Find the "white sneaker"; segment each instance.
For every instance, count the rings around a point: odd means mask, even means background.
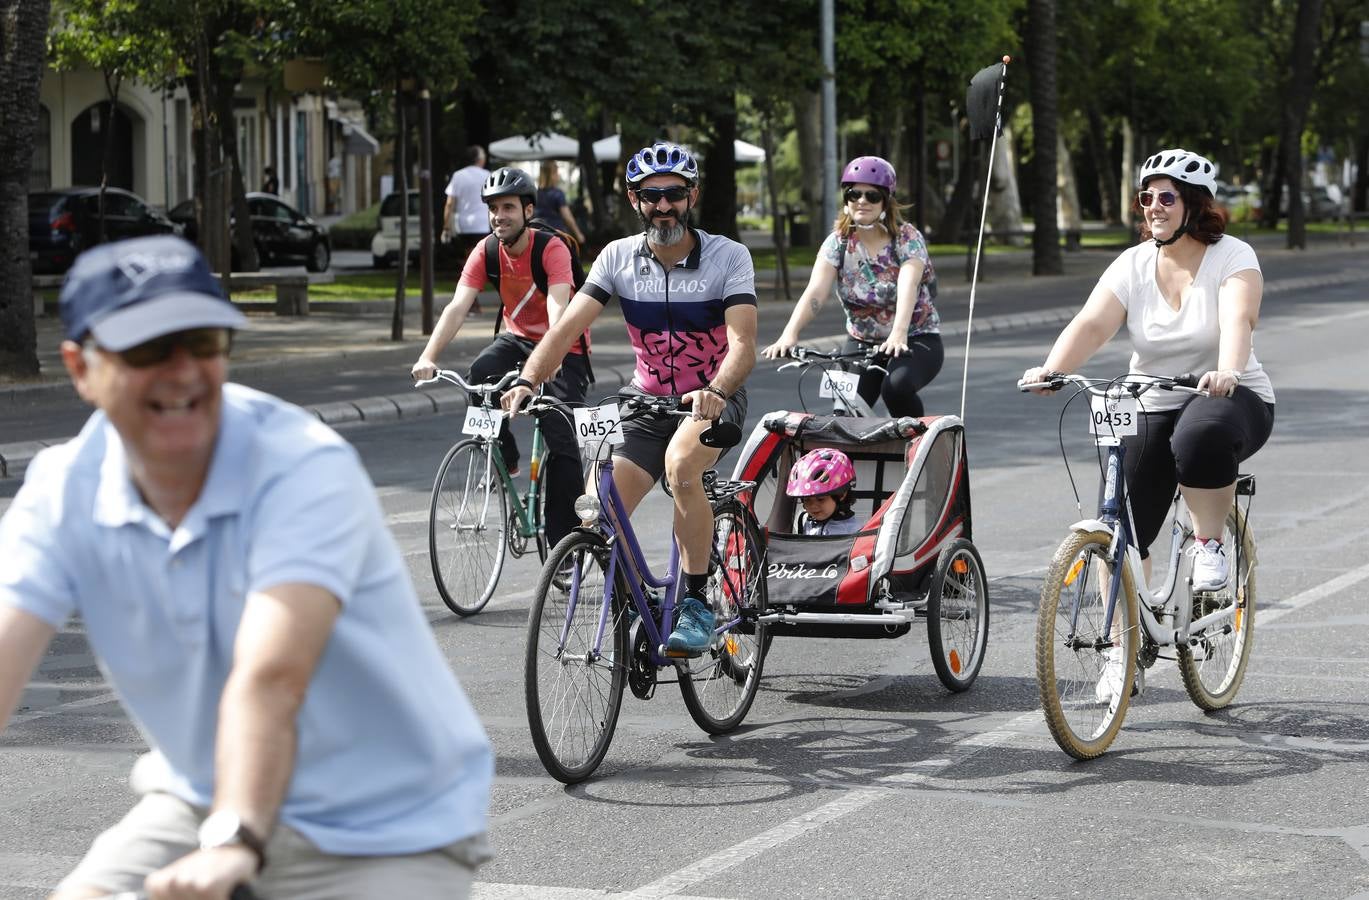
[[[1193,558],[1192,577],[1192,588],[1196,591],[1220,591],[1226,587],[1229,579],[1229,565],[1223,545],[1214,538],[1204,541],[1198,540],[1188,551]]]
[[[1120,693],[1125,670],[1125,660],[1121,648],[1114,647],[1104,651],[1105,663],[1100,678],[1095,688],[1095,698],[1098,703],[1110,705]],[[1131,691],[1131,697],[1137,697],[1142,693],[1144,686],[1144,669],[1137,665],[1135,676]]]

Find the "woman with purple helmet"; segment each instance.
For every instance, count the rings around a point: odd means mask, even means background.
[[[871,406],[882,396],[891,416],[922,416],[925,408],[919,393],[940,371],[944,357],[937,312],[932,302],[937,282],[923,235],[910,223],[903,221],[895,196],[896,174],[892,165],[880,157],[864,156],[850,160],[842,174],[843,205],[831,232],[821,246],[808,283],[779,339],[763,350],[766,359],[782,358],[798,343],[801,331],[812,322],[835,288],[846,315],[846,352],[874,348],[878,363],[889,372],[867,371],[861,376],[857,393]]]

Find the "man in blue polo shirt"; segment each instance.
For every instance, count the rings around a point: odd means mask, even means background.
[[[63,360],[79,394],[98,409],[74,440],[38,454],[0,529],[0,729],[56,630],[79,613],[92,649],[153,752],[154,785],[126,817],[103,834],[54,895],[65,900],[147,889],[153,898],[226,897],[236,884],[255,880],[267,896],[298,898],[451,897],[467,894],[475,866],[489,856],[484,834],[493,766],[487,737],[434,641],[368,478],[353,448],[302,409],[239,385],[225,384],[232,331],[245,320],[221,295],[199,251],[178,238],[152,237],[104,245],[78,258],[62,290]]]

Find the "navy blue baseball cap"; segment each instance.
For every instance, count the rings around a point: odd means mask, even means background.
[[[117,352],[170,333],[204,327],[240,328],[247,319],[223,294],[198,248],[181,238],[169,235],[137,238],[97,246],[77,258],[61,289],[59,307],[67,338],[79,342],[92,335],[99,347]]]

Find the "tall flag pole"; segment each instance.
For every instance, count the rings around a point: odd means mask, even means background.
[[[983,243],[996,141],[1002,129],[1002,98],[1010,56],[1004,55],[1000,62],[979,70],[971,80],[967,95],[967,108],[971,140],[978,140],[988,136],[991,141],[988,157],[988,171],[984,182],[983,199],[970,292],[969,315],[967,325],[960,416],[963,423],[965,414],[970,348],[980,261]]]

